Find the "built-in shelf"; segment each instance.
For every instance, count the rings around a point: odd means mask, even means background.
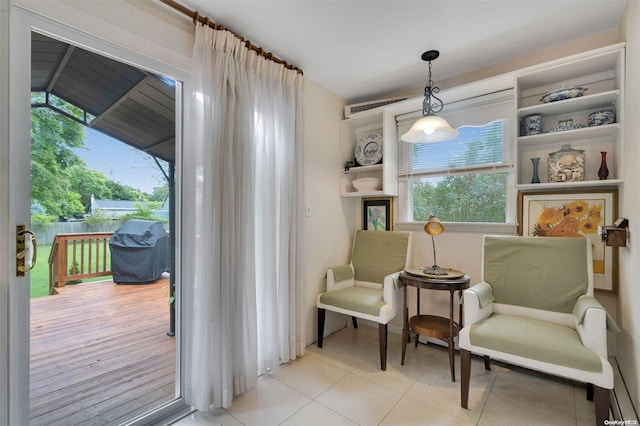
[[[518,137],[516,147],[516,187],[520,190],[558,190],[583,187],[615,186],[622,183],[623,150],[624,66],[624,44],[618,44],[522,70],[516,74],[517,119],[536,114],[542,116],[542,134]],[[573,149],[585,151],[584,180],[573,182],[548,182],[548,154],[558,151],[563,145],[570,145]],[[562,131],[548,132],[562,121],[571,120],[575,124],[588,125],[589,113],[606,108],[615,109],[616,123]],[[541,103],[542,96],[549,91],[576,86],[587,88],[583,96],[554,102]],[[609,178],[605,180],[599,180],[598,176],[601,160],[601,152],[606,152]],[[538,173],[542,183],[531,184],[533,169],[531,158],[540,157]]]
[[[356,114],[342,121],[340,125],[340,162],[340,195],[344,197],[361,197],[398,196],[397,132],[395,122],[395,116],[382,107]],[[346,172],[344,163],[354,161],[356,147],[361,138],[371,132],[381,133],[383,142],[383,148],[382,162],[378,164],[352,167]],[[380,190],[374,191],[359,191],[353,186],[352,181],[361,178],[380,178]]]
[[[586,110],[593,110],[608,106],[615,105],[620,93],[619,89],[590,95],[586,95],[579,97],[556,102],[543,103],[518,109],[518,117],[521,118],[528,115],[538,114],[549,115],[556,115],[563,114],[568,112]]]

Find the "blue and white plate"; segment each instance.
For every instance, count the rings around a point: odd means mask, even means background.
[[[545,94],[540,100],[541,102],[546,103],[559,101],[574,98],[583,96],[584,92],[588,90],[588,88],[580,87],[572,87],[568,88],[563,88],[551,91]]]
[[[383,139],[381,134],[373,132],[365,135],[361,138],[357,144],[355,152],[355,157],[358,163],[363,166],[377,164],[382,159],[383,151]]]

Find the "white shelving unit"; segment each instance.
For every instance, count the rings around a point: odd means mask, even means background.
[[[342,121],[340,125],[340,159],[341,163],[340,176],[340,195],[344,197],[353,197],[398,196],[398,162],[397,156],[398,152],[397,133],[395,122],[395,116],[383,108],[379,108],[358,113]],[[347,171],[343,168],[347,161],[354,161],[356,147],[359,140],[368,133],[376,131],[383,135],[383,155],[381,164],[352,167]],[[353,180],[368,177],[375,177],[381,180],[381,189],[374,191],[357,191],[352,184]]]
[[[542,116],[542,134],[518,137],[516,151],[516,185],[520,190],[569,188],[576,187],[614,186],[622,183],[623,145],[624,43],[614,45],[522,70],[516,74],[517,120],[529,115],[538,114]],[[585,177],[583,181],[573,182],[548,182],[548,171],[547,164],[548,154],[557,151],[564,144],[570,144],[572,148],[585,151]],[[616,112],[616,122],[612,124],[554,132],[547,132],[561,121],[572,120],[574,124],[588,125],[588,114],[604,108],[613,108]],[[542,96],[549,91],[576,86],[587,87],[582,97],[547,103],[541,103]],[[599,180],[598,173],[601,161],[601,151],[606,151],[609,176],[606,180]],[[533,157],[540,157],[539,174],[541,183],[532,184],[533,167],[531,161]]]

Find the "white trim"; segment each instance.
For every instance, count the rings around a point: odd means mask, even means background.
[[[1,208],[7,208],[9,214],[0,218],[0,224],[8,236],[15,234],[15,225],[29,220],[29,192],[19,186],[17,182],[29,182],[29,132],[30,112],[29,97],[23,94],[30,92],[30,34],[32,30],[137,67],[187,83],[189,78],[188,65],[168,60],[167,49],[131,34],[121,28],[101,21],[95,17],[90,17],[90,21],[102,22],[94,29],[90,27],[85,31],[76,28],[87,27],[87,15],[62,2],[37,2],[34,7],[59,10],[52,15],[60,16],[60,10],[70,9],[74,11],[59,22],[14,4],[10,11],[9,61],[1,61],[8,64],[9,72],[8,81],[2,80],[2,87],[9,87],[8,103],[0,102],[0,111],[9,111],[9,124],[7,134],[0,134],[0,160],[9,164],[8,179],[2,179],[0,194],[6,201]],[[12,278],[11,267],[1,269],[8,272],[9,314],[9,331],[8,346],[8,385],[0,372],[0,392],[7,396],[8,422],[0,417],[0,424],[28,424],[29,414],[29,286],[23,283],[29,279]],[[179,183],[182,179],[181,157],[182,145],[183,116],[182,106],[177,101],[176,112],[176,175]],[[154,419],[184,407],[184,400],[180,398],[154,411]],[[180,262],[181,245],[180,232],[176,234],[176,276],[181,277]],[[176,187],[176,228],[181,230],[180,213],[181,191]],[[182,362],[178,352],[176,363],[176,389],[181,380]],[[0,250],[0,264],[12,265],[10,253]],[[180,330],[181,323],[179,317],[181,310],[177,306],[176,315],[176,330]],[[176,100],[182,99],[181,84],[176,84]],[[127,40],[119,45],[117,40]],[[140,11],[122,2],[127,7]],[[5,276],[0,276],[3,285]],[[1,173],[6,173],[3,166]]]
[[[6,236],[8,242],[10,234],[9,207],[10,203],[9,180],[9,114],[10,110],[9,91],[9,40],[10,12],[8,0],[0,0],[0,230],[0,235]],[[0,249],[0,365],[0,424],[9,424],[8,408],[10,387],[9,382],[8,350],[9,328],[8,305],[11,262],[9,244],[1,244]]]

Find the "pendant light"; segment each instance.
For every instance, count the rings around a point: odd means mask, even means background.
[[[414,123],[410,130],[401,136],[401,140],[411,143],[429,143],[445,141],[456,138],[459,134],[458,130],[451,127],[446,120],[434,114],[441,112],[443,108],[443,101],[434,95],[439,93],[440,89],[434,86],[432,79],[432,61],[439,57],[439,51],[435,50],[430,50],[422,54],[421,59],[428,62],[428,80],[427,85],[424,90],[423,113],[423,117]]]

